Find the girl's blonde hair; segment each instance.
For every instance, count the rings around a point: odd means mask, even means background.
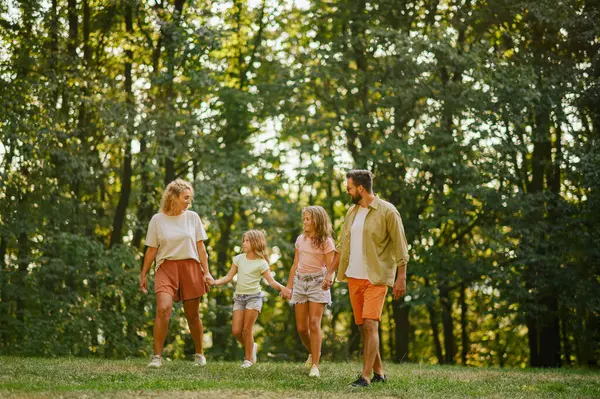
[[[315,228],[314,234],[311,239],[313,248],[318,249],[325,249],[325,244],[329,238],[333,236],[332,224],[328,214],[321,206],[309,206],[302,209],[302,216],[304,217],[305,213],[311,214]]]
[[[173,204],[175,199],[179,197],[180,194],[186,190],[190,190],[192,199],[194,195],[194,191],[192,185],[186,181],[182,179],[178,178],[168,184],[162,196],[160,206],[160,211],[164,213],[169,213],[173,211]]]
[[[269,262],[269,254],[265,235],[262,231],[256,230],[249,230],[243,234],[242,240],[247,239],[256,255],[260,257]]]

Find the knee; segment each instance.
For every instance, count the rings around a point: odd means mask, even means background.
[[[310,319],[309,324],[309,328],[311,333],[316,333],[320,332],[320,320],[315,318],[316,319]]]
[[[377,320],[365,319],[363,328],[365,333],[368,334],[378,334],[378,326],[379,322]]]
[[[242,337],[242,330],[240,329],[233,329],[232,332],[233,336],[238,339],[241,339]]]
[[[297,330],[300,335],[308,335],[309,333],[309,327],[306,325],[297,325]]]
[[[171,306],[165,307],[167,306],[160,306],[159,308],[158,306],[156,312],[157,318],[164,319],[169,319],[171,315],[172,311],[172,307]]]
[[[195,323],[200,321],[200,316],[198,312],[196,311],[192,311],[188,312],[185,312],[186,317],[188,321],[188,323]]]
[[[379,333],[379,322],[376,320],[369,319],[365,319],[365,323],[363,327],[364,331],[368,334]]]

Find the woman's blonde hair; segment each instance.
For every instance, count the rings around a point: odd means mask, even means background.
[[[304,217],[305,213],[311,214],[315,229],[314,234],[311,238],[313,248],[318,249],[324,249],[327,241],[333,234],[332,224],[330,218],[325,209],[320,206],[309,206],[302,209],[302,216]]]
[[[168,184],[164,192],[163,193],[160,205],[160,211],[164,213],[169,213],[173,211],[173,204],[175,199],[178,198],[180,194],[186,190],[190,190],[192,199],[194,195],[194,191],[192,185],[186,181],[178,178]]]
[[[269,253],[266,239],[265,235],[262,231],[256,230],[249,230],[243,234],[242,240],[247,239],[256,255],[260,257],[269,262]]]

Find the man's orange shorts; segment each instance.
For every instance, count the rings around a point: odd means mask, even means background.
[[[356,325],[364,325],[364,319],[371,319],[379,321],[381,318],[383,308],[385,301],[388,288],[387,285],[374,285],[367,279],[362,279],[348,278],[348,282],[349,294]]]
[[[163,292],[170,294],[176,302],[199,298],[207,292],[208,288],[204,280],[204,273],[200,263],[193,259],[185,259],[181,260],[165,260],[160,266],[156,273],[154,290],[156,294]]]

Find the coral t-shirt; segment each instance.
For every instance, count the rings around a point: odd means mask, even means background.
[[[326,240],[322,248],[314,248],[312,244],[312,240],[304,235],[299,235],[294,246],[299,250],[299,260],[297,272],[301,274],[309,274],[323,271],[327,267],[325,255],[335,250],[335,245],[334,240],[330,237]]]

